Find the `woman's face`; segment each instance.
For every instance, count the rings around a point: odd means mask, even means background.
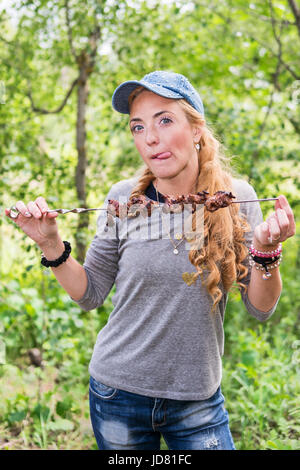
[[[173,178],[180,174],[181,177],[198,168],[198,156],[194,146],[200,139],[200,130],[192,127],[187,119],[183,110],[175,100],[162,97],[150,91],[145,90],[136,97],[132,104],[130,112],[130,127],[137,149],[145,163],[156,177],[161,178]]]

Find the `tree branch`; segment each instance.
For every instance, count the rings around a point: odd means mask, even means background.
[[[269,102],[267,108],[263,121],[260,126],[259,131],[258,137],[257,138],[258,142],[260,142],[262,136],[266,126],[268,118],[270,114],[273,105],[275,90],[278,87],[277,82],[278,77],[280,72],[281,60],[281,49],[278,54],[277,59],[276,69],[274,73],[272,75],[273,89],[271,93],[269,98]],[[254,162],[259,153],[260,145],[258,144],[257,148],[254,151],[252,155],[252,159]],[[254,166],[251,167],[254,168]]]
[[[210,6],[201,2],[197,2],[196,4],[211,11],[220,18],[228,25],[232,23],[232,19],[227,17],[219,12],[217,10],[215,5],[211,4]],[[273,57],[278,58],[278,53],[275,53],[270,46],[266,44],[261,41],[255,36],[251,35],[248,30],[243,30],[244,35],[252,39],[264,48],[270,52]],[[300,80],[300,75],[296,72],[283,60],[281,55],[280,61],[281,65],[288,71],[295,80]],[[281,28],[287,24],[287,20],[280,20]],[[273,24],[275,25],[277,22],[273,15]],[[240,8],[244,11],[246,9]],[[288,23],[291,25],[294,23]],[[288,0],[290,1],[295,2],[292,0]],[[249,9],[246,10],[249,12]],[[299,9],[298,12],[300,15]],[[233,31],[230,32],[233,34]],[[269,20],[270,22],[270,17]]]
[[[33,100],[31,89],[31,84],[32,83],[28,82],[28,90],[27,94],[29,98],[31,103],[31,107],[33,111],[42,114],[55,114],[60,112],[64,107],[66,105],[67,101],[71,94],[74,88],[77,84],[80,78],[76,78],[71,85],[71,86],[62,102],[60,106],[54,110],[48,110],[41,108],[36,107]]]
[[[273,33],[274,36],[278,45],[279,51],[280,51],[280,55],[281,57],[282,47],[280,35],[277,34],[276,27],[276,22],[274,14],[274,9],[273,5],[272,0],[269,0],[269,5],[271,17],[271,21]],[[281,21],[280,26],[280,33],[282,32],[282,28],[283,26]]]
[[[289,4],[296,21],[297,28],[299,36],[300,36],[300,10],[298,6],[297,6],[295,1],[293,0],[288,0],[288,2]]]
[[[296,132],[300,135],[300,122],[298,122],[293,118],[289,117],[289,120],[293,126]]]
[[[11,41],[9,41],[1,36],[0,35],[0,40],[6,44],[10,46],[13,46],[14,48],[15,44],[15,43]]]
[[[69,0],[65,0],[65,5],[66,21],[68,36],[69,43],[71,52],[76,62],[77,62],[77,56],[76,51],[73,44],[73,40],[72,29],[70,24],[70,20],[69,13],[70,13],[69,6]]]
[[[273,34],[278,46],[278,52],[276,55],[280,62],[290,73],[294,78],[298,80],[300,77],[292,70],[290,66],[283,61],[282,56],[282,48],[281,35],[283,27],[283,23],[281,21],[280,25],[280,29],[279,34],[277,33],[276,26],[276,21],[274,15],[274,9],[273,5],[272,0],[269,0],[270,11],[271,17],[271,22],[272,26]]]
[[[267,123],[267,121],[271,111],[271,109],[273,105],[274,96],[276,85],[275,85],[280,68],[280,62],[278,61],[275,73],[273,75],[275,83],[273,83],[274,88],[273,89],[271,93],[269,99],[269,101],[262,125],[261,123],[259,132],[258,136],[258,140],[259,139],[261,138]]]
[[[248,13],[255,18],[260,20],[264,22],[270,23],[270,17],[264,15],[260,15],[253,11],[253,10],[249,10]],[[292,22],[288,20],[284,19],[280,20],[275,19],[274,22],[277,23],[281,23],[285,26],[296,26],[296,22]]]
[[[274,17],[273,7],[272,0],[269,0],[269,3],[271,15],[271,20],[273,32],[278,45],[277,62],[275,71],[272,75],[273,90],[270,95],[269,101],[263,122],[260,126],[260,128],[258,136],[258,140],[260,140],[266,126],[267,122],[269,116],[273,105],[275,89],[278,89],[278,77],[280,73],[280,68],[282,61],[282,45],[280,40],[280,36],[278,36],[276,29],[276,23]],[[258,155],[259,147],[253,152],[252,156],[254,160]],[[280,28],[280,33],[282,32],[283,24],[281,21]]]
[[[96,54],[97,52],[98,42],[101,36],[101,30],[99,25],[96,25],[94,30],[91,34],[89,38],[89,42],[91,49],[91,51],[89,55],[91,60],[90,61],[90,66],[94,67]]]
[[[257,43],[265,49],[270,52],[270,53],[273,57],[278,58],[278,53],[275,53],[270,46],[266,44],[250,34],[246,31],[244,33],[250,38],[257,42]],[[280,60],[281,65],[290,73],[295,80],[300,80],[300,75],[297,74],[281,57]]]
[[[273,7],[272,0],[269,0],[269,4],[271,17],[271,22],[273,34],[277,43],[278,47],[277,59],[278,59],[275,73],[272,80],[275,87],[276,88],[278,88],[278,81],[277,79],[279,74],[280,66],[280,65],[282,61],[282,48],[281,35],[283,27],[283,22],[280,23],[280,32],[278,36],[276,28],[277,22],[277,21],[274,16],[274,11]]]

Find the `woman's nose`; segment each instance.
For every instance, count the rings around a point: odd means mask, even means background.
[[[158,142],[159,138],[158,139],[158,135],[154,127],[152,127],[147,129],[145,139],[147,144],[150,145],[151,145]]]

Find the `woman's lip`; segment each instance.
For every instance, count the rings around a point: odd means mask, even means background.
[[[171,152],[163,152],[154,157],[152,157],[152,159],[156,159],[161,160],[169,158],[171,156]]]

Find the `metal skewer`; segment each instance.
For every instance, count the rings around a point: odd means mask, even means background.
[[[86,212],[91,211],[108,210],[105,208],[82,208],[66,209],[61,208],[57,209],[48,210],[45,212],[50,213],[57,212],[61,214],[65,214],[69,212],[78,213]],[[9,214],[11,218],[17,218],[19,213],[20,213],[18,209],[14,206],[10,208],[10,212]]]
[[[92,211],[107,210],[106,208],[82,208],[66,209],[61,208],[57,209],[48,210],[45,212],[50,213],[57,212],[61,214],[65,214],[71,212],[76,213],[80,213]],[[265,201],[278,200],[278,198],[262,198],[264,199],[244,200],[231,201],[231,203],[245,203],[254,202]],[[17,218],[19,213],[19,210],[14,206],[10,208],[10,212],[9,214],[11,218]],[[162,206],[165,204],[158,204],[156,205]]]
[[[274,198],[266,198],[251,200],[246,200],[230,201],[233,203],[246,203],[251,202],[266,201],[277,200],[280,198],[276,197]]]
[[[70,210],[68,209],[56,209],[45,211],[48,213],[59,212],[57,213],[65,214],[69,212],[78,213],[86,212],[90,211],[107,210],[104,208],[75,208]]]

